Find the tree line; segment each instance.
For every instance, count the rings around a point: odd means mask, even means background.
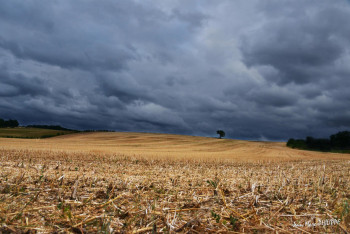
[[[288,140],[287,145],[288,147],[308,150],[325,151],[325,152],[334,151],[350,151],[350,132],[348,131],[343,131],[332,135],[328,138],[315,138],[308,136],[305,140],[301,139],[294,139],[292,138]]]
[[[12,128],[17,127],[19,126],[19,122],[18,121],[13,119],[5,120],[0,118],[0,128],[5,128],[9,127]]]
[[[28,125],[25,127],[30,128],[39,128],[44,129],[59,130],[72,131],[76,131],[74,130],[62,127],[59,125]]]

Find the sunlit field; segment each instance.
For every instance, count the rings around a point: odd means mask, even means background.
[[[283,142],[256,142],[165,134],[129,133],[79,133],[44,139],[14,139],[0,138],[0,231],[27,232],[90,233],[94,232],[111,233],[145,233],[159,232],[172,233],[176,232],[185,233],[316,233],[322,232],[341,233],[349,230],[350,216],[350,155],[288,149]]]
[[[253,162],[262,161],[278,161],[305,159],[311,160],[318,159],[350,159],[350,154],[323,153],[290,149],[285,146],[285,142],[256,142],[226,139],[222,139],[180,135],[145,133],[127,133],[105,132],[99,132],[97,133],[79,133],[44,139],[1,139],[0,143],[0,147],[4,149],[46,150],[64,152],[75,152],[79,153],[84,152],[102,154],[113,154],[119,156],[126,156],[139,157],[147,159],[192,160],[220,160],[249,161]]]

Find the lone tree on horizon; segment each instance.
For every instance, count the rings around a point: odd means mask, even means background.
[[[217,130],[217,132],[215,133],[219,134],[219,139],[222,139],[220,138],[225,137],[225,132],[222,130]]]

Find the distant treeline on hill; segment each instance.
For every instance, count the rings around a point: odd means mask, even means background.
[[[25,127],[30,128],[36,128],[47,129],[58,130],[73,131],[77,131],[75,130],[74,130],[62,127],[58,125],[28,125]]]
[[[71,129],[65,128],[59,125],[27,125],[26,128],[34,128],[47,129],[65,131],[69,131],[80,132],[82,131]],[[5,120],[0,118],[0,128],[6,128],[10,127],[12,128],[20,126],[18,121],[13,119]],[[113,130],[83,130],[83,132],[116,132]]]
[[[301,139],[294,139],[292,138],[288,140],[287,145],[288,147],[308,150],[312,150],[328,152],[332,151],[339,152],[350,152],[350,132],[348,131],[343,131],[330,136],[329,138],[315,138],[308,136],[305,140]]]
[[[85,130],[82,132],[116,132],[113,130],[93,130],[89,129],[91,130]]]
[[[0,128],[5,128],[9,127],[13,128],[14,127],[18,127],[19,125],[18,121],[17,120],[13,120],[11,119],[6,121],[6,120],[0,118]]]

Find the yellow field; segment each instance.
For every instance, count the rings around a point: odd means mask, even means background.
[[[294,150],[286,147],[285,143],[265,142],[256,142],[163,134],[131,133],[80,133],[44,139],[0,139],[0,232],[81,233],[176,233],[345,233],[349,230],[350,216],[350,155]]]
[[[181,159],[208,160],[212,159],[217,160],[233,160],[257,162],[262,161],[271,161],[329,159],[350,159],[350,154],[326,153],[291,149],[285,146],[285,142],[258,142],[190,136],[180,135],[144,133],[128,133],[101,132],[97,133],[79,133],[44,139],[0,139],[0,148],[7,149],[34,149],[58,151],[73,152],[83,152],[115,154],[127,156],[142,157],[157,159]]]

